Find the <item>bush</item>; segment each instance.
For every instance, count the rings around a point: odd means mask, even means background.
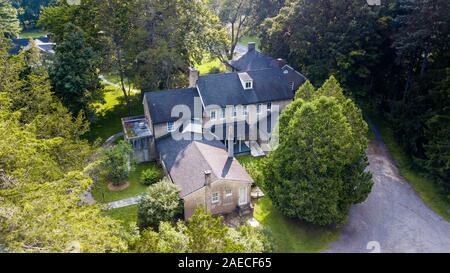
[[[146,192],[138,205],[138,225],[141,230],[148,227],[157,228],[159,227],[160,222],[167,221],[174,221],[176,216],[181,212],[181,203],[178,195],[179,191],[178,187],[167,179],[164,179],[159,182],[148,187]]]
[[[145,170],[141,175],[141,180],[143,184],[148,186],[154,184],[163,178],[162,172],[157,168],[158,167],[153,166],[150,168]]]
[[[120,141],[118,144],[103,151],[101,164],[104,175],[107,180],[115,185],[119,185],[125,182],[128,177],[133,165],[131,158],[132,149],[131,144],[125,141]]]

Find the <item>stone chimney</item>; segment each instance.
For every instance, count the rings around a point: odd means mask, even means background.
[[[249,42],[248,45],[248,52],[255,51],[256,47],[256,43],[254,42]]]
[[[234,144],[233,130],[232,126],[229,126],[228,129],[227,137],[228,149],[228,156],[229,158],[233,158],[234,156]]]
[[[196,68],[190,67],[189,70],[189,87],[192,88],[196,86],[199,76],[199,72]]]
[[[212,171],[210,170],[206,170],[204,171],[205,177],[205,186],[209,186],[212,183],[211,178]]]
[[[277,61],[278,67],[281,68],[287,64],[287,63],[284,59],[280,58],[278,58]]]

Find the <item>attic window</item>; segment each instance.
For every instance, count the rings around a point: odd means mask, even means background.
[[[239,78],[244,89],[244,90],[248,90],[253,88],[253,80],[247,72],[241,72],[243,73],[238,73]]]

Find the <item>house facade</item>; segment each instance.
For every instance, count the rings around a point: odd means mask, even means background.
[[[253,156],[262,156],[270,150],[270,141],[279,113],[293,100],[296,90],[306,81],[305,77],[280,59],[276,60],[257,51],[254,43],[249,43],[248,52],[238,59],[226,63],[230,71],[218,74],[200,75],[196,69],[190,69],[189,87],[145,93],[143,102],[144,116],[127,118],[122,120],[126,139],[132,144],[138,161],[157,161],[161,163],[167,175],[180,189],[180,197],[184,202],[185,219],[189,218],[197,206],[204,206],[208,212],[216,215],[234,212],[247,213],[252,212],[251,199],[253,180],[236,159],[234,155],[247,153]]]

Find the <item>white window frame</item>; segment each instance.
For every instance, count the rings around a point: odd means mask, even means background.
[[[236,106],[233,106],[232,111],[232,117],[235,118],[237,117],[237,111]]]
[[[257,104],[256,106],[257,114],[261,114],[262,110],[261,107],[262,109],[262,104]]]
[[[246,90],[254,88],[253,87],[253,82],[251,81],[246,81],[245,84],[245,88]]]
[[[243,116],[248,116],[248,109],[247,105],[244,105],[243,108]]]
[[[174,121],[170,121],[168,122],[167,123],[167,132],[174,132],[175,130],[175,125]]]
[[[220,193],[218,192],[213,192],[211,196],[211,202],[212,204],[216,204],[220,202]]]
[[[289,84],[291,88],[292,91],[294,91],[294,84],[296,84],[292,81],[293,82],[289,82]]]
[[[271,112],[272,110],[272,103],[270,102],[268,103],[267,104],[267,112]]]
[[[211,110],[210,113],[211,120],[216,120],[217,118],[217,114],[216,110]]]

